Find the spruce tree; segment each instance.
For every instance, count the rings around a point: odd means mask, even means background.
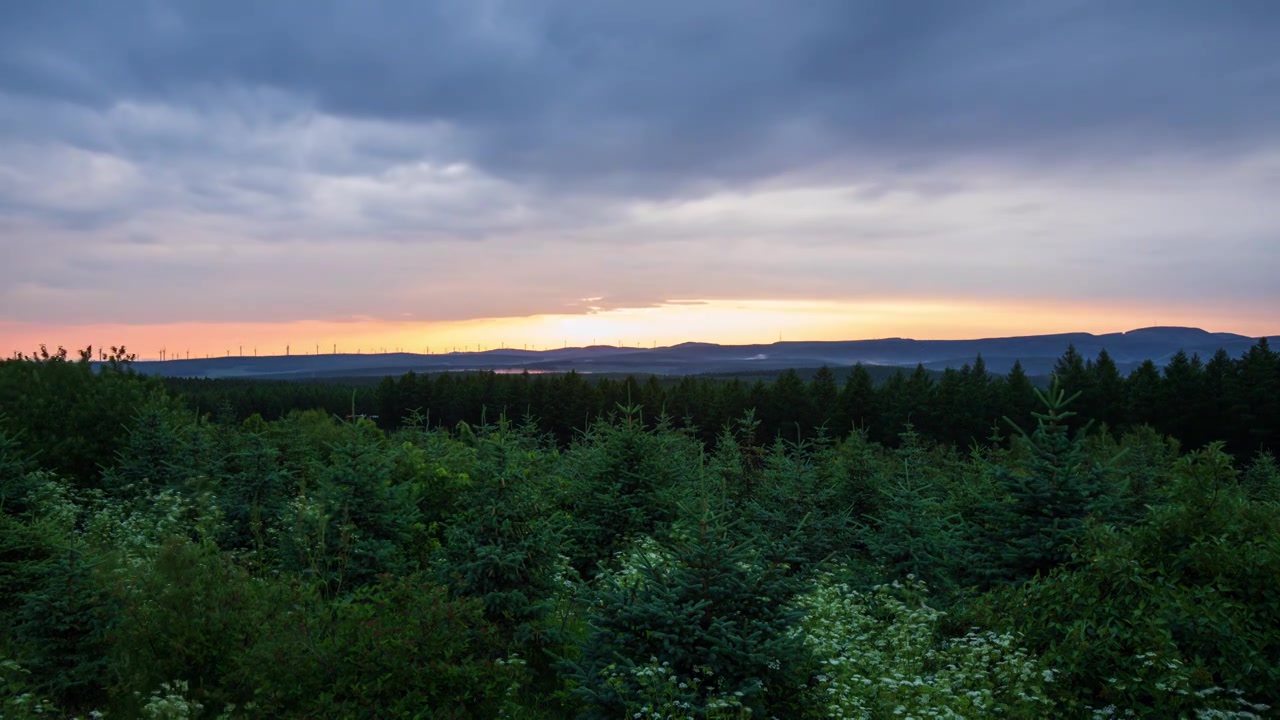
[[[1159,371],[1151,360],[1146,360],[1130,374],[1126,382],[1126,412],[1128,423],[1132,425],[1148,424],[1164,430],[1163,418],[1159,411],[1159,398],[1161,390],[1161,379]]]
[[[1162,416],[1162,430],[1184,441],[1186,448],[1200,447],[1197,431],[1198,420],[1204,409],[1202,401],[1203,369],[1192,362],[1187,354],[1180,350],[1171,359],[1164,369],[1159,400]]]
[[[993,580],[1018,583],[1047,572],[1070,559],[1069,546],[1081,535],[1087,518],[1102,506],[1105,470],[1092,462],[1085,451],[1080,432],[1072,435],[1066,423],[1075,415],[1066,408],[1079,394],[1068,396],[1057,377],[1047,393],[1035,391],[1045,410],[1034,414],[1037,428],[1029,435],[1019,430],[1029,455],[1025,468],[994,467],[994,480],[1005,496],[991,505],[990,509],[997,519],[993,548]]]
[[[1106,350],[1102,349],[1091,367],[1092,377],[1089,387],[1092,400],[1085,410],[1086,416],[1090,419],[1104,424],[1114,432],[1123,421],[1124,389],[1124,381],[1115,362]]]
[[[1005,411],[1005,417],[1012,421],[1017,427],[1025,431],[1030,430],[1034,421],[1032,415],[1037,403],[1035,387],[1026,373],[1020,361],[1016,359],[1005,379],[1001,401],[1002,407]]]
[[[460,511],[446,521],[443,550],[437,555],[439,579],[458,597],[473,597],[483,602],[485,618],[495,626],[504,644],[519,648],[542,691],[548,691],[554,680],[550,667],[549,651],[559,651],[561,629],[546,621],[554,610],[554,596],[562,586],[565,516],[546,498],[546,466],[552,455],[538,451],[541,439],[531,427],[511,428],[504,421],[497,427],[480,428],[476,434],[467,433],[462,439],[475,446],[476,458],[471,471],[473,482],[459,498]]]
[[[813,422],[825,426],[831,431],[830,422],[836,411],[839,393],[834,374],[829,367],[823,365],[815,374],[810,383],[808,393],[814,415]],[[846,428],[836,428],[836,432],[843,432]]]
[[[0,511],[15,515],[25,510],[31,483],[27,475],[32,466],[31,459],[22,450],[17,438],[0,427]]]
[[[574,692],[585,705],[581,718],[600,720],[635,716],[704,718],[716,705],[745,708],[752,716],[798,717],[795,702],[812,669],[811,658],[794,630],[801,616],[787,604],[802,586],[731,529],[722,515],[705,510],[660,546],[643,545],[622,572],[604,577],[592,601],[588,619],[591,631],[577,662],[565,664],[574,682]]]
[[[586,576],[594,576],[596,563],[611,556],[635,534],[648,533],[671,519],[673,509],[664,496],[664,491],[679,485],[697,469],[701,448],[687,436],[672,430],[665,418],[652,430],[646,428],[638,405],[619,406],[620,417],[616,420],[598,422],[565,454],[561,468],[567,480],[562,503],[574,520],[569,537],[572,543],[569,553],[575,567]]]
[[[876,406],[876,393],[872,378],[864,366],[860,362],[854,368],[848,377],[839,397],[839,412],[833,427],[835,434],[842,435],[856,428],[865,428],[878,419]]]
[[[877,495],[876,508],[863,524],[858,524],[859,538],[874,561],[896,578],[915,576],[943,593],[954,589],[954,571],[963,565],[965,550],[960,519],[948,511],[937,473],[918,434],[908,425],[875,488]]]

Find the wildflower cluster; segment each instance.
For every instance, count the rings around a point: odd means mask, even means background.
[[[171,488],[162,488],[126,501],[106,498],[99,493],[88,493],[86,499],[89,508],[84,521],[83,537],[92,547],[115,550],[126,565],[139,566],[154,556],[164,539],[172,537],[194,537],[209,541],[219,532],[221,513],[211,494],[186,494]]]
[[[160,688],[151,692],[142,708],[142,716],[148,720],[188,720],[199,715],[204,706],[200,703],[187,698],[189,688],[187,682],[181,680],[162,683]]]
[[[625,717],[635,720],[692,720],[696,717],[728,719],[750,716],[750,712],[742,703],[743,691],[730,692],[721,689],[713,669],[708,666],[698,666],[688,673],[678,672],[668,663],[652,655],[647,663],[629,666],[611,665],[604,670],[605,684],[625,699]]]
[[[1042,688],[1054,677],[1008,635],[974,629],[959,639],[939,640],[936,628],[943,613],[925,604],[926,586],[913,578],[859,592],[830,575],[822,576],[811,593],[801,597],[797,604],[807,612],[801,628],[795,630],[821,660],[822,668],[817,677],[813,703],[826,709],[827,718],[899,717],[934,718],[987,717],[1028,718],[1043,717],[1049,703]]]

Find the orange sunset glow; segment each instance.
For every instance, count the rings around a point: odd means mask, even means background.
[[[960,339],[1068,332],[1112,333],[1161,324],[1223,328],[1260,337],[1278,330],[1272,315],[1262,312],[1253,317],[1201,308],[1038,304],[923,301],[870,302],[732,300],[679,301],[654,307],[614,309],[584,314],[555,314],[428,323],[363,319],[341,322],[310,321],[286,323],[178,323],[151,325],[96,325],[45,327],[12,323],[0,325],[0,343],[23,353],[43,343],[72,349],[91,344],[98,347],[123,344],[142,359],[156,359],[163,347],[170,358],[331,353],[381,352],[442,353],[512,348],[543,349],[594,344],[636,347],[667,346],[693,340],[723,344],[767,344],[782,340],[841,340],[892,337]]]

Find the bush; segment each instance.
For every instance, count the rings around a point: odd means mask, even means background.
[[[1051,705],[1042,688],[1053,678],[1028,651],[1018,646],[1016,637],[1010,633],[984,632],[976,628],[958,639],[939,638],[938,625],[943,613],[927,605],[926,584],[911,578],[859,592],[827,573],[812,591],[798,599],[797,606],[806,612],[804,622],[795,632],[819,659],[821,668],[809,697],[810,709],[830,718],[888,718],[895,717],[978,718],[982,717],[1043,718]]]
[[[446,590],[418,576],[384,578],[333,604],[305,598],[266,628],[267,635],[241,656],[238,678],[257,687],[251,717],[493,718],[514,712],[513,701],[526,678],[522,659],[508,655],[499,633],[483,619],[483,605],[474,599],[450,599]]]

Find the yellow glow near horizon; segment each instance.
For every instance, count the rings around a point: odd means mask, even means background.
[[[599,344],[652,347],[695,341],[729,344],[769,344],[781,340],[849,340],[889,337],[911,337],[919,339],[957,339],[1080,331],[1104,334],[1154,325],[1185,325],[1257,336],[1274,334],[1278,329],[1274,319],[1261,313],[1251,318],[1226,309],[1072,305],[1033,303],[920,300],[872,301],[734,300],[674,301],[659,306],[605,310],[588,314],[553,314],[446,322],[310,321],[287,323],[181,323],[161,325],[87,325],[45,326],[0,322],[0,348],[29,352],[41,343],[68,347],[124,345],[143,359],[155,359],[165,347],[170,358],[236,355],[275,355],[324,353],[346,353],[471,351],[503,347],[537,349]]]

